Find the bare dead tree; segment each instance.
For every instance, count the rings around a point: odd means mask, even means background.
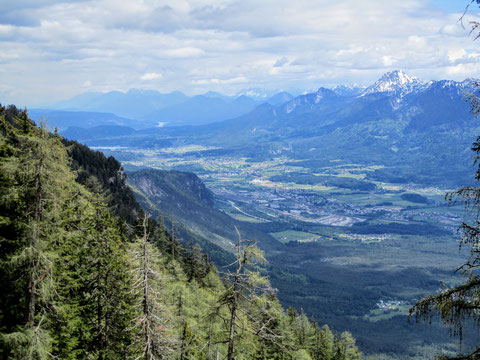
[[[465,8],[463,13],[461,17],[459,18],[458,23],[459,21],[463,28],[465,28],[464,20],[466,15],[470,9],[471,5],[475,3],[480,6],[480,0],[470,0]],[[469,21],[470,30],[470,34],[475,33],[477,33],[474,38],[474,40],[477,40],[480,36],[480,30],[479,32],[480,26],[480,22],[476,21]]]
[[[162,279],[159,262],[160,254],[149,241],[150,235],[148,229],[148,215],[144,214],[141,226],[141,236],[138,240],[134,252],[134,269],[136,280],[134,284],[134,290],[138,297],[139,316],[137,317],[135,326],[138,331],[138,342],[142,347],[141,355],[137,359],[153,360],[170,359],[176,347],[176,340],[172,334],[169,325],[169,315],[162,304],[161,297],[161,285]]]
[[[265,305],[265,295],[274,293],[267,278],[262,276],[259,272],[251,269],[257,264],[262,264],[266,263],[263,251],[258,248],[254,241],[247,241],[243,240],[237,228],[235,227],[238,237],[235,247],[236,253],[236,258],[234,262],[227,267],[227,269],[234,267],[234,271],[228,271],[224,274],[229,281],[230,285],[221,296],[219,302],[220,306],[225,305],[229,308],[228,318],[222,318],[227,328],[227,337],[225,341],[228,345],[227,350],[227,360],[234,360],[235,346],[235,341],[237,334],[240,330],[254,335],[262,339],[268,339],[274,343],[280,336],[273,331],[269,325],[273,322],[274,316],[268,313],[268,309]],[[220,312],[217,311],[217,315],[221,317]]]

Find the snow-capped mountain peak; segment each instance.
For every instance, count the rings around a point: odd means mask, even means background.
[[[347,97],[354,96],[356,96],[362,93],[365,89],[364,87],[345,85],[338,85],[332,88],[332,89],[336,94]]]
[[[417,89],[423,85],[423,82],[417,78],[413,76],[411,76],[400,70],[396,70],[391,72],[386,73],[377,81],[372,85],[366,88],[362,95],[363,96],[371,93],[386,92],[401,92],[403,95]]]

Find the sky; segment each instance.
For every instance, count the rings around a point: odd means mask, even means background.
[[[157,90],[164,93],[179,90],[191,95],[212,91],[233,95],[250,88],[292,91],[296,92],[341,84],[367,86],[389,71],[399,69],[425,80],[480,78],[480,41],[469,35],[469,21],[479,20],[480,10],[476,4],[471,6],[462,24],[458,21],[469,0],[459,0],[185,0],[0,0],[0,103],[27,106],[47,105],[86,92],[126,91],[131,88]]]

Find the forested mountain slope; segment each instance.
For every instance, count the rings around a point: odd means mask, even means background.
[[[257,240],[259,247],[268,252],[285,247],[269,234],[259,231],[254,225],[236,220],[216,208],[214,198],[211,192],[195,174],[176,171],[167,171],[148,169],[129,173],[129,182],[136,190],[137,198],[144,208],[156,217],[161,216],[169,229],[172,225],[172,220],[177,229],[177,233],[186,241],[200,242],[205,250],[212,256],[215,263],[225,265],[231,262],[231,253],[237,236],[234,228],[238,228],[242,235],[249,239]]]
[[[148,218],[135,202],[125,184],[125,177],[116,161],[72,143],[67,148],[61,137],[35,126],[26,113],[13,108],[0,107],[0,282],[2,290],[0,298],[0,359],[202,359],[225,358],[234,359],[358,359],[360,355],[350,334],[335,335],[326,327],[321,328],[293,309],[283,312],[269,284],[255,265],[255,259],[262,260],[262,253],[250,243],[238,241],[234,270],[223,279],[197,245],[183,245],[161,225]]]

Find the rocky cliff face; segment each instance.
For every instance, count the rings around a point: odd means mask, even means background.
[[[154,170],[144,170],[129,174],[129,181],[132,186],[139,190],[144,194],[152,201],[166,204],[175,205],[180,208],[191,209],[203,206],[210,207],[214,207],[214,199],[213,194],[195,174],[191,173],[175,171]]]

